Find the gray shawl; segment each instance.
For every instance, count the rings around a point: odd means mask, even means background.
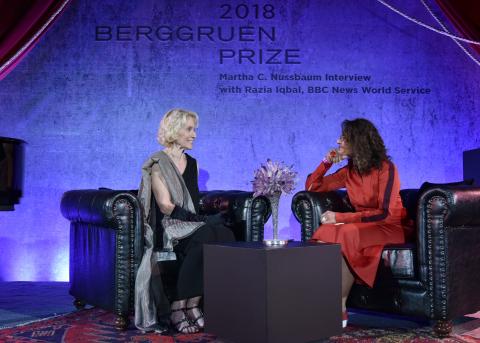
[[[162,252],[154,252],[154,231],[157,227],[155,220],[151,220],[156,216],[151,216],[152,208],[152,187],[151,178],[153,165],[158,166],[160,176],[170,194],[172,203],[195,213],[195,209],[191,198],[182,176],[173,162],[165,152],[161,151],[152,155],[142,166],[142,178],[139,190],[138,197],[143,208],[145,245],[143,257],[137,272],[135,283],[135,326],[141,330],[148,331],[158,329],[157,308],[168,307],[168,301],[164,295],[162,286],[158,284],[161,280],[159,276],[158,261],[172,260],[177,259],[173,250],[174,244],[180,239],[187,237],[204,224],[203,222],[184,222],[165,215],[162,220],[164,246]],[[159,293],[163,295],[159,300]]]

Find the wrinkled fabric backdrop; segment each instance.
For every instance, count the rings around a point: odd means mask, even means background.
[[[24,196],[14,212],[0,212],[0,280],[68,280],[69,223],[60,215],[59,204],[63,192],[73,189],[106,187],[118,189],[138,188],[141,163],[159,147],[155,140],[159,119],[169,108],[180,107],[198,111],[200,118],[198,137],[191,155],[199,160],[201,189],[250,189],[254,170],[268,158],[294,165],[299,174],[297,191],[302,189],[305,178],[318,164],[328,149],[335,146],[342,120],[365,116],[376,124],[400,173],[403,188],[418,188],[423,181],[444,182],[462,180],[462,151],[479,147],[480,68],[447,37],[441,36],[406,20],[375,1],[271,1],[267,3],[248,1],[138,1],[132,2],[75,0],[32,51],[0,84],[0,135],[27,140]],[[280,210],[280,237],[300,239],[299,226],[290,211],[291,195],[282,196]],[[410,15],[432,25],[437,25],[419,1],[391,1]],[[218,36],[219,27],[227,39],[232,27],[235,34],[230,41],[221,41]],[[186,26],[171,41],[166,31]],[[289,75],[294,80],[273,80],[272,75]],[[295,75],[315,76],[317,80],[295,80]],[[276,53],[279,64],[266,64]],[[272,236],[270,220],[266,227],[266,237]],[[432,7],[441,18],[439,7]],[[189,41],[190,28],[194,37]]]

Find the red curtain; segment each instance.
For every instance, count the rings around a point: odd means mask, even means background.
[[[463,36],[463,38],[480,42],[480,0],[436,0],[437,3],[442,10],[456,28]],[[471,44],[472,48],[480,54],[480,45]]]
[[[36,44],[42,36],[65,9],[70,0],[0,0],[0,80],[6,76]]]

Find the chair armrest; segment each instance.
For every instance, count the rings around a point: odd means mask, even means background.
[[[75,190],[64,193],[60,204],[62,215],[70,221],[70,293],[78,299],[92,305],[113,310],[118,315],[126,316],[130,313],[133,300],[133,294],[135,275],[143,254],[143,220],[142,209],[139,202],[132,191],[123,191],[104,189],[97,190]]]
[[[417,223],[417,250],[419,262],[421,280],[425,285],[432,307],[432,315],[436,318],[453,317],[478,310],[480,303],[476,286],[480,281],[480,276],[477,269],[480,262],[480,214],[480,187],[462,186],[444,186],[430,189],[421,194],[418,202]]]
[[[300,191],[293,196],[291,208],[294,215],[301,225],[301,240],[305,241],[310,239],[315,231],[320,225],[320,218],[321,214],[328,210],[336,212],[350,212],[354,211],[348,201],[346,195],[346,191],[338,190],[339,191],[323,192]]]
[[[139,203],[136,197],[128,191],[124,191],[104,189],[95,190],[93,189],[88,189],[84,190],[74,190],[65,192],[62,196],[60,208],[63,216],[72,222],[80,222],[93,224],[108,227],[115,227],[117,223],[115,216],[124,214],[125,209],[120,200],[126,201],[134,207],[139,209]]]
[[[447,212],[445,218],[445,226],[480,226],[480,187],[462,186],[456,186],[443,189],[440,188],[434,189],[423,195],[427,196],[427,194],[432,195],[436,191],[444,194],[448,205]]]
[[[211,191],[200,192],[200,213],[207,214],[213,214],[221,212],[226,212],[233,226],[237,227],[242,232],[241,237],[247,241],[262,241],[264,233],[264,225],[270,216],[271,212],[270,204],[267,198],[262,196],[253,198],[253,192],[249,192],[236,190],[215,190]]]
[[[126,240],[134,242],[134,249],[135,263],[138,267],[143,251],[144,242],[143,239],[143,219],[142,210],[139,202],[135,195],[135,191],[131,191],[102,189],[97,190],[91,189],[85,190],[73,190],[65,192],[62,197],[60,206],[62,215],[72,223],[83,223],[112,229],[118,231],[122,228],[132,232],[124,233]]]

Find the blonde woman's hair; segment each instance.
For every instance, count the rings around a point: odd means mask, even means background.
[[[180,129],[184,126],[189,118],[194,119],[195,123],[195,127],[198,127],[199,118],[197,113],[190,111],[182,109],[172,109],[166,113],[163,117],[160,122],[157,137],[158,142],[163,146],[168,147],[172,145],[178,137],[178,133]]]

